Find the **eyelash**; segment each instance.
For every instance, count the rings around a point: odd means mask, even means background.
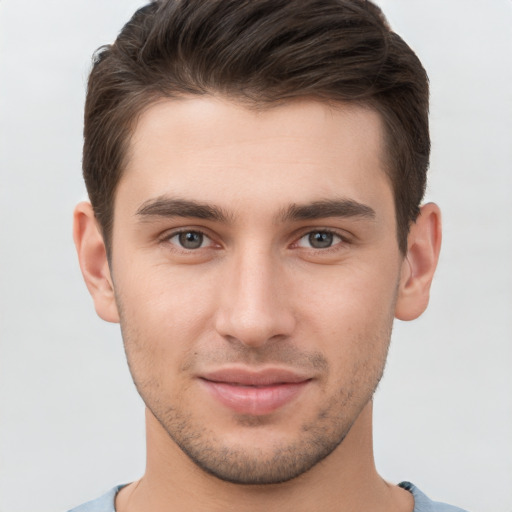
[[[339,249],[339,245],[345,245],[351,243],[347,237],[347,236],[331,229],[324,229],[319,228],[315,229],[310,229],[300,234],[291,245],[291,247],[304,248],[308,250],[324,253]],[[189,253],[208,248],[209,246],[203,247],[202,245],[205,239],[209,240],[212,247],[215,243],[212,237],[207,234],[204,230],[200,229],[188,228],[190,229],[181,229],[164,235],[161,239],[162,242],[166,242],[173,246],[177,250]],[[305,247],[300,245],[300,243],[304,238],[309,237],[315,234],[321,234],[331,236],[335,239],[332,244],[326,247]],[[192,233],[197,234],[204,238],[201,241],[201,246],[194,248],[189,248],[183,247],[179,241],[173,244],[172,240],[177,237],[184,234],[190,234]]]
[[[191,229],[182,229],[166,234],[161,240],[162,242],[166,242],[170,244],[180,251],[189,252],[194,252],[200,249],[204,249],[206,247],[199,246],[201,247],[191,249],[182,246],[179,242],[175,243],[172,242],[173,239],[181,235],[194,233],[200,235],[203,239],[201,245],[204,241],[204,239],[210,240],[211,243],[214,243],[211,236],[210,236],[201,229]]]
[[[315,230],[310,230],[302,234],[293,245],[300,247],[299,243],[307,237],[310,237],[315,234],[319,234],[331,236],[338,239],[338,241],[333,241],[332,244],[327,247],[308,247],[308,249],[321,252],[327,252],[331,250],[337,250],[340,244],[346,245],[345,244],[349,243],[347,237],[342,235],[338,232],[330,229],[313,229]]]

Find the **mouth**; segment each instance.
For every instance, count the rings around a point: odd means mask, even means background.
[[[200,381],[213,398],[229,409],[238,414],[253,415],[257,416],[270,414],[296,399],[308,386],[312,382],[312,378],[288,370],[272,369],[267,369],[259,371],[252,371],[241,369],[225,369],[200,376]]]

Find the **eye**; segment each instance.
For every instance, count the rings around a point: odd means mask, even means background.
[[[169,242],[187,250],[192,250],[199,249],[206,246],[211,245],[212,241],[206,235],[199,231],[187,230],[175,234],[169,238]]]
[[[299,239],[297,243],[299,247],[311,248],[316,249],[326,249],[331,247],[343,241],[341,237],[330,231],[322,230],[314,231],[308,233]]]

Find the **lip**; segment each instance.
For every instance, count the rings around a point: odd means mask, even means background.
[[[200,376],[200,381],[209,393],[220,403],[238,414],[255,415],[265,415],[270,414],[294,400],[312,381],[311,377],[302,375],[289,370],[279,369],[265,369],[256,371],[234,368],[211,372]]]

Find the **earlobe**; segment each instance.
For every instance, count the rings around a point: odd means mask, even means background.
[[[119,322],[119,316],[116,304],[113,283],[111,276],[103,237],[96,220],[91,204],[87,202],[81,202],[75,207],[73,226],[73,236],[83,277],[94,302],[97,314],[103,319],[109,322]]]
[[[429,302],[430,288],[439,257],[442,236],[441,221],[441,214],[438,206],[433,203],[428,203],[421,208],[421,212],[417,220],[411,227],[408,238],[408,247],[407,254],[402,264],[402,270],[395,312],[396,319],[404,320],[412,320],[420,316],[426,308]]]

